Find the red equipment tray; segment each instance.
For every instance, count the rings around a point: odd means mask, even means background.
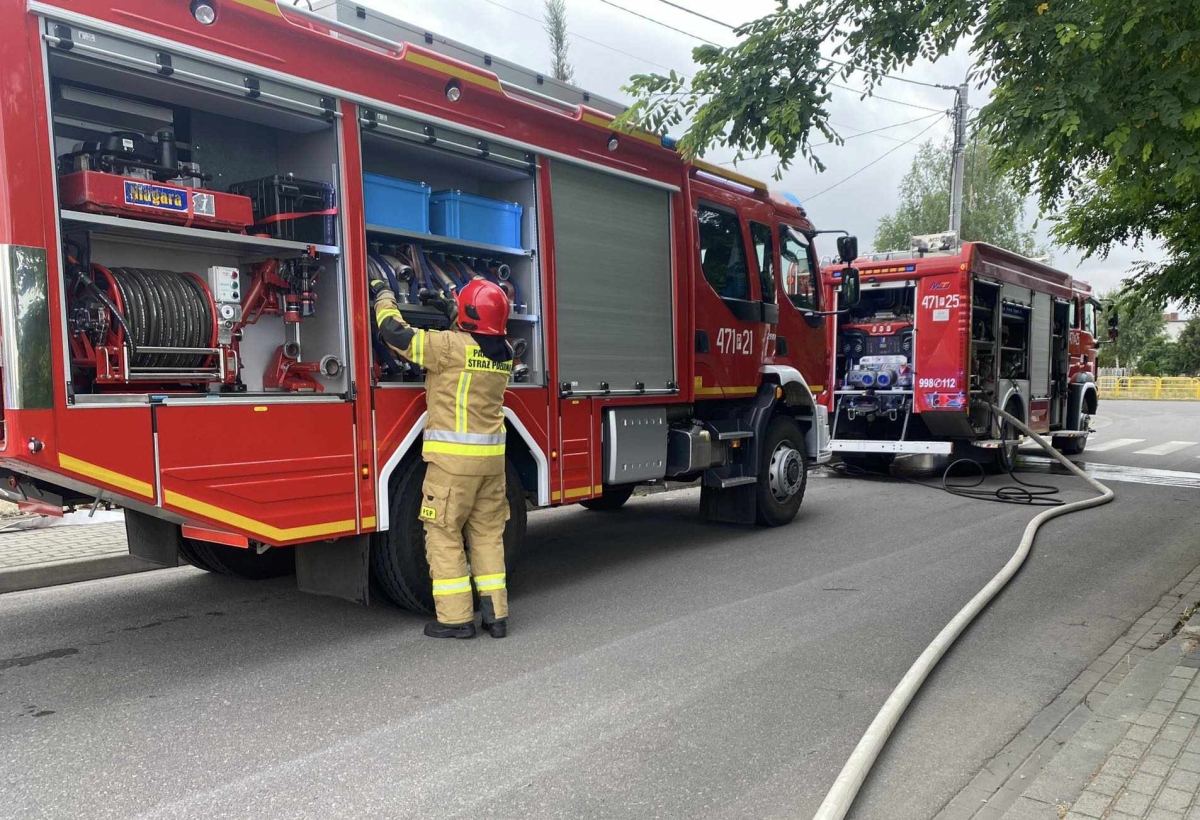
[[[81,171],[59,176],[60,205],[65,208],[189,226],[243,232],[254,222],[251,198],[241,195],[190,188],[93,171]]]

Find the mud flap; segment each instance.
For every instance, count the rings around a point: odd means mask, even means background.
[[[169,567],[179,566],[179,546],[182,539],[180,525],[126,508],[124,514],[128,550],[130,555],[149,562]]]
[[[370,604],[369,574],[370,535],[365,534],[339,539],[333,542],[312,542],[295,546],[295,566],[297,586],[301,592],[338,598],[363,605]]]
[[[756,521],[757,505],[757,482],[722,489],[722,488],[702,485],[700,509],[701,517],[705,522],[753,525]]]

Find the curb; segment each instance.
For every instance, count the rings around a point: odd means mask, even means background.
[[[0,571],[0,594],[87,581],[148,571],[165,567],[132,556],[126,553],[114,553],[108,555],[28,565]]]
[[[1161,665],[1165,650],[1175,649],[1164,676],[1179,662],[1181,642],[1175,636],[1182,618],[1194,602],[1200,601],[1200,565],[1127,629],[1129,630],[1091,664],[976,773],[975,777],[937,813],[934,820],[1022,820],[1030,818],[1057,820],[1056,804],[1048,804],[1050,792],[1034,792],[1033,785],[1042,780],[1042,773],[1066,765],[1069,759],[1059,761],[1060,753],[1075,743],[1104,748],[1097,753],[1103,758],[1124,732],[1123,724],[1092,725],[1093,717],[1110,715],[1113,708],[1130,709],[1136,697],[1125,697],[1134,691],[1122,686],[1131,677],[1130,687]],[[1095,765],[1071,778],[1082,792]],[[1026,812],[1009,812],[1019,804],[1026,808]],[[1112,733],[1118,733],[1111,743],[1106,742]],[[1142,663],[1155,657],[1151,664]]]
[[[1139,662],[1113,692],[1092,711],[1092,716],[1046,765],[1025,791],[1002,816],[1002,820],[1028,820],[1060,817],[1059,807],[1073,805],[1114,747],[1119,743],[1132,723],[1143,711],[1186,655],[1181,637],[1174,637]]]

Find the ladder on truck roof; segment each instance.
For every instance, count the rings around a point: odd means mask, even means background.
[[[625,106],[529,69],[512,63],[381,13],[358,3],[347,0],[315,0],[310,13],[338,23],[344,28],[364,32],[368,37],[396,43],[412,43],[459,61],[495,73],[502,86],[566,107],[587,106],[613,116],[623,113]],[[288,11],[307,16],[305,5],[288,6]]]

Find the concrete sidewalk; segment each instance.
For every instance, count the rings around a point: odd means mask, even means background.
[[[944,820],[1200,820],[1200,736],[1196,731],[1200,716],[1200,627],[1186,624],[1200,601],[1200,571],[1199,567],[1131,627],[1123,637],[1091,665],[1020,733],[937,815]]]
[[[0,530],[0,593],[24,590],[145,571],[161,567],[128,555],[124,524],[121,520],[83,525]]]

